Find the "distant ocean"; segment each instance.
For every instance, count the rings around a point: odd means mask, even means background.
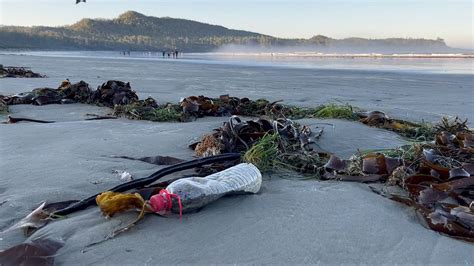
[[[56,57],[110,59],[127,60],[132,59],[137,60],[179,60],[182,62],[206,64],[220,64],[246,66],[257,66],[314,69],[336,69],[382,71],[418,72],[425,73],[474,74],[474,54],[439,54],[328,54],[303,52],[297,53],[181,53],[178,59],[163,57],[161,52],[138,52],[132,51],[129,55],[125,55],[120,51],[0,51],[0,54],[10,54],[30,56],[39,56]]]

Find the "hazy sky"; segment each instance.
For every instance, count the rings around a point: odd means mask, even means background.
[[[149,15],[162,17],[163,16],[191,19],[203,22],[222,25],[230,28],[248,30],[280,37],[297,37],[306,38],[319,34],[337,38],[352,37],[352,36],[374,38],[397,37],[430,38],[443,37],[450,46],[466,48],[474,48],[473,25],[473,0],[272,0],[124,0],[89,0],[85,3],[75,4],[75,0],[0,0],[0,25],[60,25],[71,24],[85,17],[94,18],[112,18],[128,10],[133,10]]]

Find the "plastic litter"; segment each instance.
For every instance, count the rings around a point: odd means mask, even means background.
[[[232,194],[253,193],[257,193],[260,189],[262,181],[262,176],[260,171],[253,164],[247,163],[242,163],[222,171],[202,178],[198,177],[183,178],[173,182],[158,194],[154,195],[150,198],[150,205],[152,210],[159,214],[164,214],[169,212],[180,213],[192,211],[199,209],[216,200],[226,195]]]

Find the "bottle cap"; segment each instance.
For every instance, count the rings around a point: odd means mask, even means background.
[[[159,214],[163,214],[167,211],[168,203],[166,198],[161,194],[155,194],[149,200],[152,211]]]
[[[176,194],[171,193],[167,190],[166,189],[162,189],[159,193],[152,196],[149,201],[151,209],[156,213],[162,215],[166,214],[167,212],[171,210],[172,206],[172,198],[173,198],[177,199],[178,203],[180,219],[182,217],[182,213],[183,209],[181,201],[181,198]]]

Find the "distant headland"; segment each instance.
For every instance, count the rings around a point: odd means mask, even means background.
[[[336,39],[320,35],[307,39],[285,39],[248,31],[228,29],[222,26],[208,24],[190,20],[163,17],[159,18],[145,15],[132,11],[128,11],[113,19],[83,19],[72,25],[57,27],[36,26],[32,27],[8,26],[0,26],[0,49],[62,50],[124,50],[147,51],[161,51],[175,49],[185,52],[211,52],[223,49],[233,49],[237,51],[253,51],[257,50],[267,52],[273,51],[278,52],[291,51],[331,53],[461,53],[470,51],[450,47],[440,38],[434,40],[428,39],[398,38],[376,39],[355,38]]]

